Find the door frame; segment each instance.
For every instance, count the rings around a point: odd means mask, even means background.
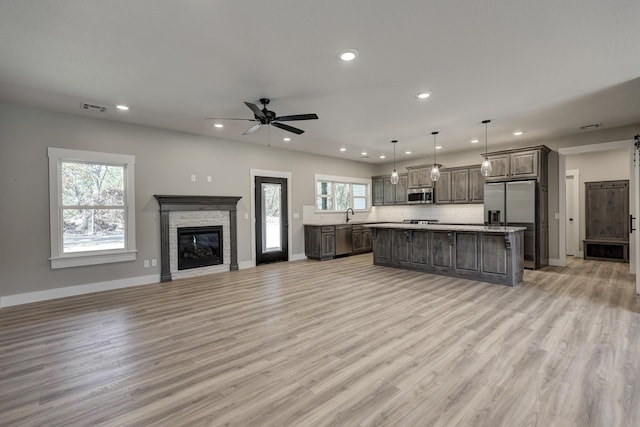
[[[635,210],[636,203],[640,203],[639,185],[635,182],[638,168],[634,168],[634,139],[630,139],[586,145],[561,148],[558,149],[558,183],[565,182],[566,172],[566,156],[568,155],[628,148],[629,152],[630,162],[630,189],[634,189],[629,192],[630,202],[630,213],[637,217],[637,213]],[[558,185],[559,217],[559,257],[558,262],[559,266],[566,266],[566,185]],[[636,274],[636,269],[640,266],[640,262],[637,262],[640,256],[640,247],[636,247],[636,240],[639,239],[637,234],[631,236],[629,245],[630,259],[634,259],[636,262],[629,262],[630,273],[635,274],[637,278],[636,293],[640,294],[640,274]]]
[[[292,172],[252,169],[250,169],[251,202],[250,211],[251,219],[250,223],[251,227],[251,254],[252,266],[256,267],[256,240],[255,229],[256,223],[255,208],[256,204],[255,195],[255,178],[258,176],[276,178],[283,178],[287,179],[287,220],[289,225],[287,234],[288,260],[292,261],[292,186]]]
[[[565,192],[566,190],[566,186],[567,176],[573,176],[573,193],[574,215],[574,226],[577,230],[577,249],[574,255],[577,257],[583,257],[583,252],[580,248],[579,241],[580,243],[580,235],[581,231],[580,226],[580,215],[582,211],[582,208],[580,204],[580,174],[578,169],[574,169],[570,170],[566,170],[565,179]],[[566,210],[566,201],[565,203],[565,212]],[[566,199],[566,192],[565,194],[565,201]],[[566,221],[564,226],[566,227]],[[566,245],[566,239],[565,242]]]

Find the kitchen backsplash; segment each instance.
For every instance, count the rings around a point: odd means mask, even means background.
[[[484,220],[483,211],[483,204],[437,205],[408,205],[386,206],[377,206],[366,212],[358,212],[350,216],[355,222],[400,222],[405,219],[433,219],[445,223],[474,224],[482,224]],[[346,223],[346,212],[315,212],[315,206],[303,206],[303,224],[309,224]]]

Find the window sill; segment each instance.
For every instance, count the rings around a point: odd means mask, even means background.
[[[110,263],[131,261],[135,261],[137,252],[135,249],[130,251],[122,251],[109,253],[87,254],[81,254],[67,255],[59,257],[54,257],[50,258],[52,269],[103,264]]]

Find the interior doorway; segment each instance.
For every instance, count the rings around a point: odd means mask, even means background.
[[[566,189],[566,255],[581,257],[582,255],[579,244],[580,240],[580,208],[579,193],[580,187],[579,170],[566,170],[566,180],[565,178]]]
[[[256,265],[288,260],[288,221],[287,214],[288,210],[287,183],[287,178],[255,176],[255,235]]]

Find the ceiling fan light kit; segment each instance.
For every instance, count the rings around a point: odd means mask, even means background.
[[[243,135],[247,135],[251,134],[263,126],[272,126],[299,135],[306,131],[280,122],[293,121],[308,120],[319,119],[316,113],[281,116],[277,116],[275,112],[267,109],[267,105],[270,103],[270,99],[266,98],[262,98],[259,100],[263,107],[261,110],[255,103],[245,102],[245,104],[254,114],[254,119],[232,118],[208,118],[208,120],[241,120],[257,122],[243,133]]]

